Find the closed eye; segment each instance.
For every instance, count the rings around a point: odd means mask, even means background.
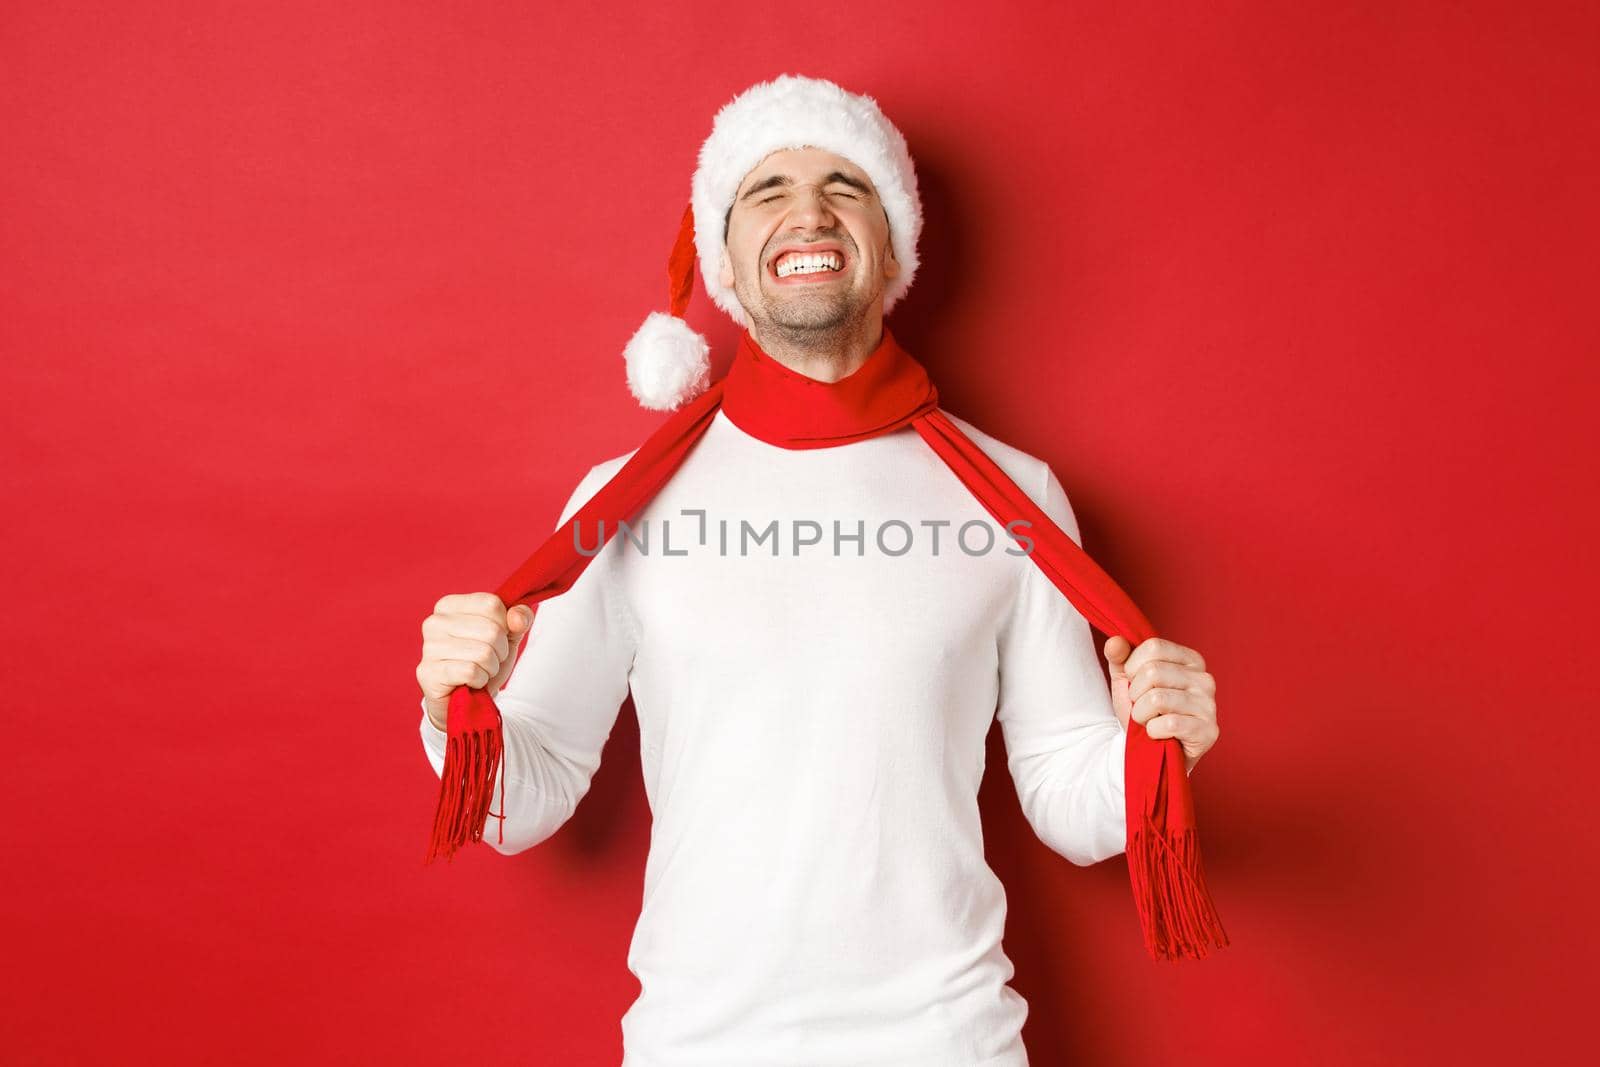
[[[758,201],[758,205],[763,206],[777,199],[781,199],[784,194],[778,194]],[[834,191],[828,195],[841,196],[851,199],[859,199],[855,194],[839,191]]]

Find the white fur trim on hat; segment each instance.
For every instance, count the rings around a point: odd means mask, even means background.
[[[733,289],[720,283],[725,235],[722,222],[745,176],[773,151],[811,146],[846,157],[869,175],[887,212],[892,248],[901,271],[885,285],[884,311],[891,309],[910,287],[918,266],[917,247],[923,220],[914,166],[905,140],[871,97],[852,93],[825,79],[785,74],[745,90],[717,112],[711,134],[702,146],[691,186],[695,241],[704,287],[715,303],[744,327],[752,325]]]
[[[662,312],[651,312],[625,347],[624,354],[629,390],[644,407],[654,410],[672,410],[701,393],[709,386],[709,343],[681,318]]]

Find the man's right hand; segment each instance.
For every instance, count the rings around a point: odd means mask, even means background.
[[[423,649],[416,675],[423,694],[426,715],[438,729],[446,729],[449,694],[460,685],[486,689],[491,697],[497,694],[514,667],[521,638],[532,624],[533,610],[522,604],[508,612],[502,600],[492,592],[446,595],[436,603],[433,613],[422,622]]]

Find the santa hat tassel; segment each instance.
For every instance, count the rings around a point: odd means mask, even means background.
[[[642,406],[654,410],[671,411],[704,392],[710,383],[709,345],[705,337],[691,329],[683,318],[693,289],[693,270],[696,256],[692,203],[686,209],[668,261],[669,299],[670,313],[651,312],[623,350],[629,389]]]

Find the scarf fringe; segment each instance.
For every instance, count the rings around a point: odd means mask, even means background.
[[[503,843],[504,805],[504,782],[501,778],[500,801],[501,813],[493,813],[489,808],[502,756],[502,739],[499,723],[490,727],[469,731],[449,738],[441,780],[441,789],[433,830],[424,864],[431,864],[439,855],[450,861],[455,852],[466,845],[481,840],[488,817],[497,818],[498,843]]]
[[[1163,831],[1145,814],[1142,828],[1135,829],[1127,849],[1132,887],[1147,950],[1154,960],[1204,959],[1212,947],[1223,948],[1230,943],[1206,886],[1196,827],[1191,827],[1175,832]]]

